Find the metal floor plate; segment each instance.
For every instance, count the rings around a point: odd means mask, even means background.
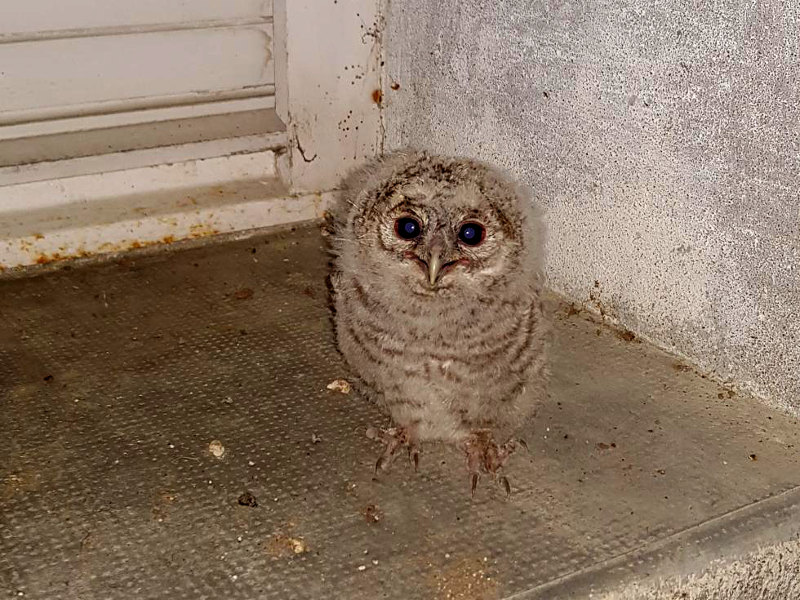
[[[326,390],[326,384],[347,374],[333,344],[325,287],[326,260],[317,228],[301,227],[235,242],[57,271],[38,277],[0,281],[0,424],[4,442],[0,463],[0,594],[33,598],[468,598],[581,597],[575,581],[599,579],[614,565],[635,566],[667,542],[688,535],[722,544],[720,533],[743,506],[758,516],[780,497],[793,504],[799,479],[797,422],[724,389],[661,352],[554,302],[551,308],[555,340],[551,396],[526,438],[531,451],[509,461],[512,497],[486,479],[472,499],[462,457],[437,446],[424,447],[419,473],[400,460],[387,475],[372,475],[379,448],[365,436],[365,428],[387,420],[359,396]],[[208,452],[211,440],[219,440],[226,450],[220,459]]]

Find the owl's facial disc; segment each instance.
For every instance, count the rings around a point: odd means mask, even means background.
[[[388,294],[398,298],[408,293],[419,298],[463,298],[465,294],[483,294],[496,289],[496,282],[505,277],[517,265],[518,244],[512,232],[505,226],[504,217],[476,186],[425,185],[416,183],[399,189],[384,199],[376,223],[376,237],[366,236],[362,240],[375,239],[377,252],[369,271],[378,272]]]

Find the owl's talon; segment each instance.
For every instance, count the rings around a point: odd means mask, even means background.
[[[368,432],[372,432],[372,436],[368,434],[368,438],[382,442],[385,446],[384,450],[376,462],[375,468],[375,472],[385,471],[389,468],[396,457],[399,450],[403,447],[408,448],[409,458],[413,461],[416,471],[419,463],[419,447],[408,428],[399,427],[393,428],[376,430],[375,428],[368,428]]]
[[[522,440],[511,440],[499,446],[493,439],[491,431],[487,430],[474,431],[465,442],[463,448],[467,457],[467,467],[472,476],[472,490],[473,496],[477,485],[479,473],[488,473],[496,482],[498,477],[506,492],[510,497],[511,487],[508,478],[501,474],[501,470],[511,454],[516,450],[517,444],[527,447]]]
[[[419,459],[420,452],[419,448],[415,445],[410,444],[408,448],[409,458],[413,463],[415,472],[418,472],[420,457]]]

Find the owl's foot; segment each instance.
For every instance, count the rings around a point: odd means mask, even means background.
[[[467,467],[471,477],[471,492],[474,496],[481,473],[488,473],[496,480],[498,476],[508,496],[511,492],[511,487],[508,478],[500,472],[510,455],[520,446],[528,448],[523,440],[512,439],[501,445],[497,444],[494,440],[490,430],[477,430],[472,432],[465,442],[463,447],[467,458]]]
[[[415,471],[418,470],[420,452],[420,448],[412,429],[408,427],[394,427],[377,429],[370,426],[367,430],[367,437],[373,440],[379,441],[385,445],[384,450],[377,460],[375,467],[376,472],[387,470],[398,454],[401,449],[405,448],[408,452],[409,460],[413,463]]]

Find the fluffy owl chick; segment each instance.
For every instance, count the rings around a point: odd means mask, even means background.
[[[480,472],[496,474],[517,444],[512,434],[532,416],[544,395],[546,378],[545,339],[540,294],[541,227],[529,198],[501,172],[478,161],[400,150],[377,159],[352,173],[344,182],[344,191],[332,214],[333,270],[331,276],[337,341],[343,357],[360,380],[359,388],[389,413],[397,426],[381,432],[386,447],[376,466],[385,469],[400,449],[405,447],[417,465],[420,442],[437,441],[454,444],[465,452],[474,490]],[[508,479],[500,477],[509,492]]]

